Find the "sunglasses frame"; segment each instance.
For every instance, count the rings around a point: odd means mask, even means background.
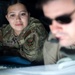
[[[70,14],[64,14],[55,18],[56,19],[51,19],[47,17],[46,18],[43,14],[43,18],[42,16],[41,19],[42,23],[43,23],[48,26],[51,25],[52,25],[52,21],[55,20],[59,23],[62,24],[67,24],[71,22],[72,21],[71,17],[72,15],[75,11],[74,9]],[[66,20],[64,19],[69,18]]]

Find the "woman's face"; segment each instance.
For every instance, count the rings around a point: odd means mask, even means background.
[[[6,18],[11,26],[15,32],[15,34],[19,35],[21,32],[28,24],[29,15],[27,10],[25,6],[23,4],[19,3],[12,5],[8,7],[7,12]]]

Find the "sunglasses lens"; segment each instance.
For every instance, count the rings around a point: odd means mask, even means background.
[[[61,24],[67,24],[71,22],[72,20],[70,16],[71,15],[63,15],[61,16],[56,18],[55,20]],[[52,24],[52,19],[46,17],[42,17],[41,19],[42,23],[43,23],[48,26]]]
[[[41,20],[44,24],[48,26],[52,24],[52,20],[48,18],[44,17],[42,17]]]
[[[69,15],[66,15],[56,18],[57,21],[62,24],[67,24],[71,22],[71,19]]]

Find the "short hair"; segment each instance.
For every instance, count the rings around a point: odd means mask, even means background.
[[[75,3],[75,0],[72,1]]]
[[[38,0],[37,5],[36,3],[36,8],[39,9],[43,10],[42,9],[42,6],[47,3],[53,1],[59,1],[57,0]],[[73,3],[75,3],[75,0],[73,0]]]
[[[37,10],[38,9],[42,9],[42,5],[45,4],[50,1],[55,1],[53,0],[38,0],[37,4],[36,5]]]

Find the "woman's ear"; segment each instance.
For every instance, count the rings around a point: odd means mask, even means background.
[[[5,16],[8,21],[8,16],[7,15]]]

